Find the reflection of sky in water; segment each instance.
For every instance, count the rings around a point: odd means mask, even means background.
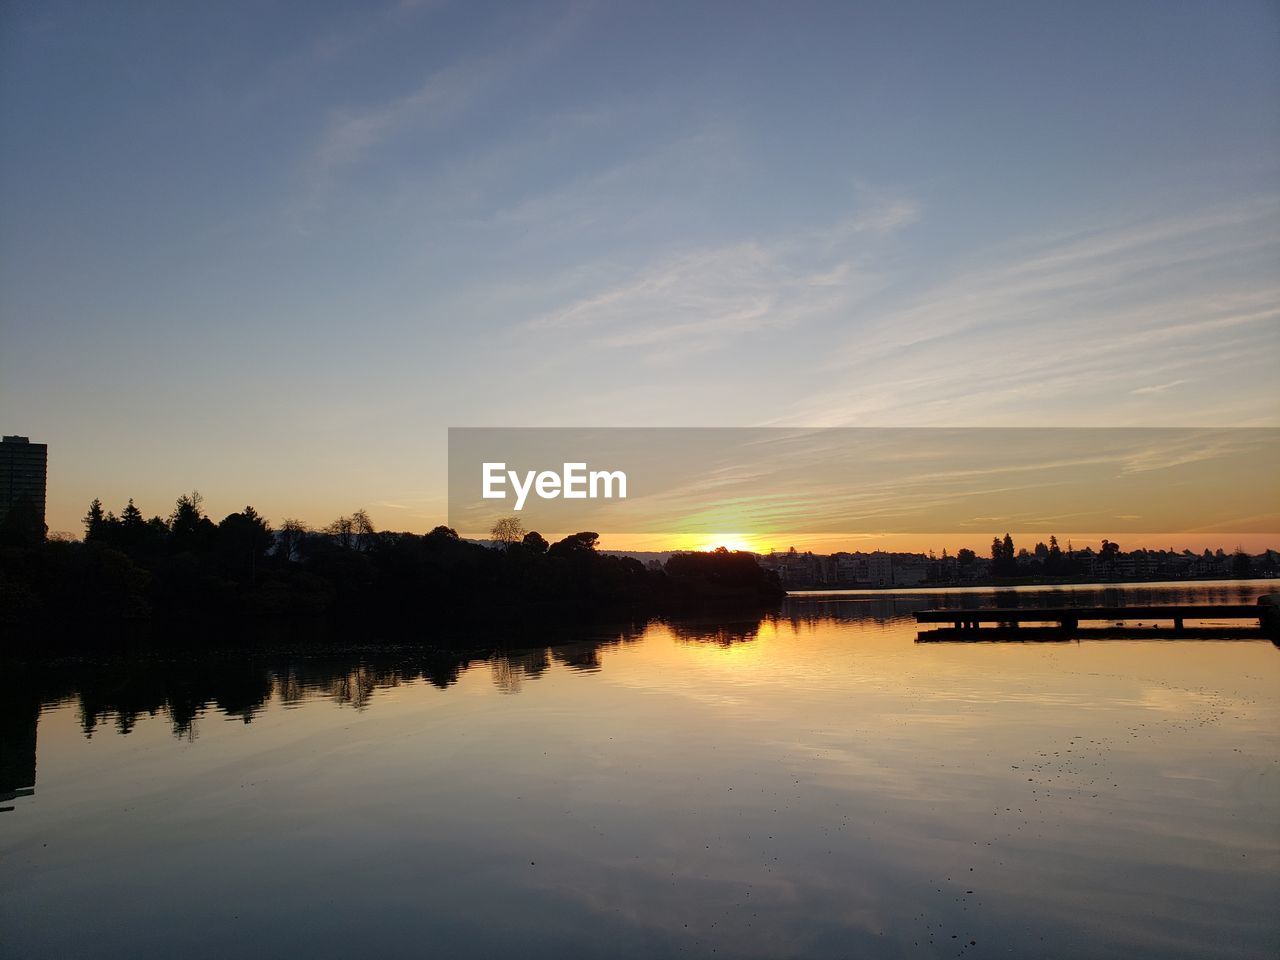
[[[882,598],[873,603],[792,601],[782,616],[758,622],[656,626],[604,644],[582,643],[460,663],[400,655],[239,663],[205,689],[179,674],[41,677],[36,793],[8,801],[0,820],[0,920],[8,952],[41,956],[432,954],[451,956],[792,956],[1272,956],[1280,942],[1274,907],[1280,874],[1280,653],[1267,641],[915,645],[915,627]]]

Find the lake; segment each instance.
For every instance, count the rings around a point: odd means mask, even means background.
[[[490,656],[425,653],[409,645],[329,653],[268,652],[70,661],[10,673],[5,683],[0,830],[0,954],[23,957],[436,956],[457,957],[1277,957],[1280,946],[1280,653],[1267,639],[1115,639],[1044,643],[918,643],[913,611],[932,606],[1088,603],[1251,602],[1276,584],[1246,582],[1191,585],[799,595],[763,618],[683,621],[556,636]]]

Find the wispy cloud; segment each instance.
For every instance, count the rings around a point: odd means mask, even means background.
[[[407,132],[444,126],[508,84],[521,72],[541,62],[562,48],[580,27],[587,8],[574,5],[566,15],[520,37],[501,55],[488,54],[461,59],[454,63],[432,69],[417,87],[387,100],[333,109],[324,132],[305,162],[313,194],[326,191],[343,171],[359,163],[382,145]]]
[[[844,346],[831,351],[823,373],[858,388],[833,387],[796,400],[778,421],[800,423],[1018,423],[1024,411],[1041,423],[1086,423],[1097,411],[1107,410],[1105,422],[1150,422],[1153,414],[1167,422],[1257,422],[1268,417],[1255,398],[1249,416],[1224,418],[1224,403],[1241,371],[1254,375],[1279,353],[1280,288],[1272,272],[1257,268],[1280,253],[1280,198],[1266,197],[1246,203],[1135,225],[1121,225],[1072,236],[1028,242],[974,255],[969,268],[926,284],[905,303],[883,303],[852,313]],[[1163,393],[1161,408],[1123,406],[1123,398],[1136,405]],[[1166,402],[1176,393],[1181,405]]]
[[[523,328],[543,334],[562,333],[604,349],[679,349],[686,352],[710,348],[761,329],[790,327],[815,317],[830,316],[878,288],[881,281],[867,256],[877,240],[915,221],[920,214],[915,204],[899,201],[841,221],[832,227],[795,233],[766,242],[746,241],[663,256],[631,271],[616,283],[524,321]]]
[[[306,44],[305,53],[310,58],[323,61],[339,60],[377,40],[382,39],[388,32],[403,29],[418,15],[433,12],[445,5],[446,0],[397,0],[378,9],[361,9],[359,17],[343,20],[341,26],[320,32]]]
[[[740,165],[740,146],[735,143],[732,127],[713,120],[685,133],[651,144],[602,169],[590,169],[549,190],[532,193],[488,213],[481,225],[504,231],[536,230],[540,241],[559,239],[604,220],[624,226],[664,209],[685,191],[680,187],[695,188],[713,178],[726,179]],[[549,133],[559,141],[578,124],[573,118],[553,117],[548,120]],[[600,120],[601,126],[608,126],[611,121]]]
[[[481,61],[457,64],[435,71],[417,89],[390,101],[363,108],[341,110],[334,115],[324,136],[310,161],[317,176],[330,176],[363,158],[371,149],[412,125],[424,125],[445,120],[468,107],[484,92],[491,88],[506,70],[495,61]]]
[[[1161,393],[1192,381],[1185,379],[1179,379],[1173,381],[1140,387],[1129,392],[1135,395],[1144,395]]]
[[[1154,273],[1161,274],[1167,292],[1197,273],[1251,250],[1278,245],[1275,228],[1280,198],[1268,198],[1264,201],[1163,220],[1135,227],[1099,229],[1082,236],[1046,242],[1023,242],[1016,249],[991,251],[1001,265],[989,269],[979,265],[930,289],[915,305],[888,313],[877,320],[884,352],[955,336],[960,332],[1053,317],[1067,324],[1087,320],[1088,316],[1071,316],[1071,309],[1105,313],[1107,305],[1125,297],[1147,306],[1161,285],[1152,283]]]

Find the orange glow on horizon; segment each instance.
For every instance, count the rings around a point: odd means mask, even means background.
[[[906,553],[927,553],[932,550],[939,555],[945,550],[952,556],[961,548],[973,549],[979,556],[989,556],[992,536],[1004,536],[1005,530],[981,534],[804,534],[702,533],[618,534],[600,533],[600,549],[637,552],[710,551],[718,547],[767,554],[772,550],[781,553],[794,546],[797,551],[821,554],[880,551]],[[1097,552],[1104,538],[1114,540],[1126,552],[1137,549],[1203,552],[1206,548],[1214,551],[1221,549],[1229,553],[1240,547],[1254,556],[1268,549],[1280,549],[1280,533],[1209,533],[1198,531],[1187,533],[1123,534],[1065,533],[1056,535],[1061,548],[1081,550],[1088,546]],[[1049,533],[1008,531],[1018,548],[1033,549],[1037,542],[1049,542]]]
[[[722,547],[732,551],[761,552],[759,545],[747,535],[736,533],[715,533],[708,535],[692,535],[688,538],[700,541],[697,545],[684,549],[690,549],[702,551],[712,551]]]

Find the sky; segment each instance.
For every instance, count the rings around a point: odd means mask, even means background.
[[[330,3],[108,4],[18,1],[0,6],[0,429],[49,443],[49,529],[77,532],[89,499],[166,515],[177,495],[197,487],[215,518],[250,503],[272,520],[295,516],[317,525],[363,506],[381,529],[428,530],[445,518],[448,426],[1280,426],[1280,6],[1270,2],[1135,3]]]

